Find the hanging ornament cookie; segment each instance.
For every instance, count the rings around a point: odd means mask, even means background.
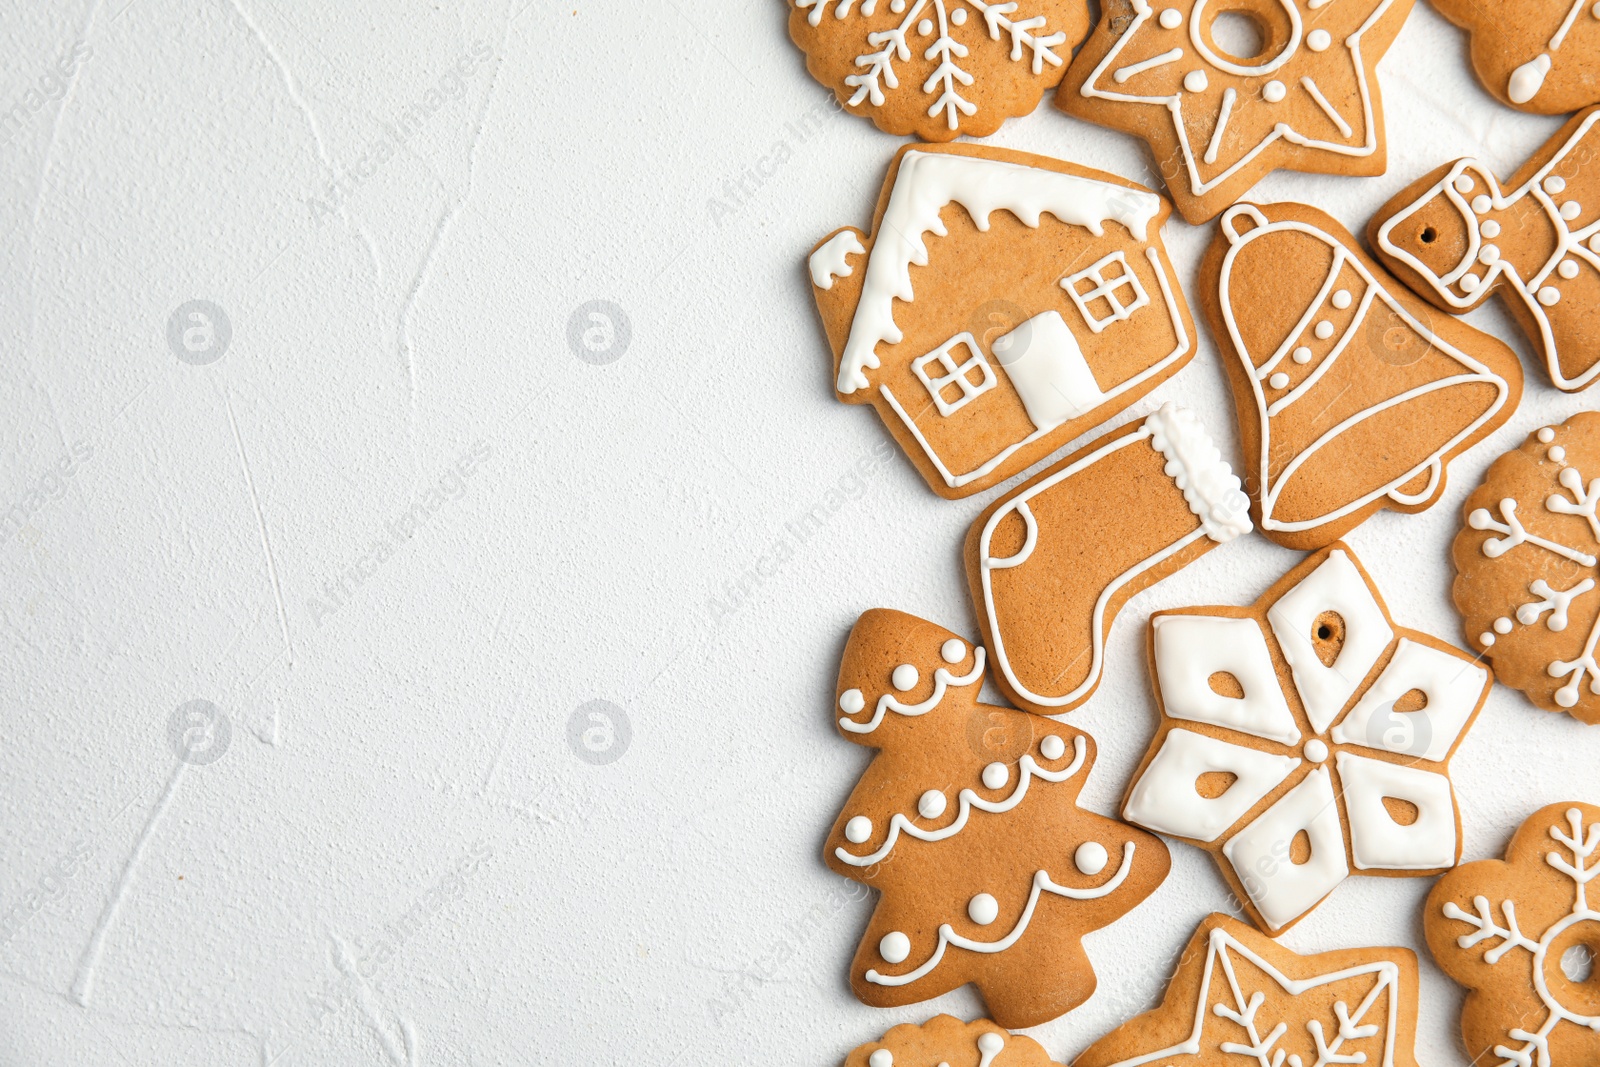
[[[1369,223],[1369,238],[1383,263],[1420,295],[1450,314],[1465,314],[1497,292],[1539,352],[1554,386],[1570,392],[1588,387],[1600,373],[1600,110],[1597,106],[1575,116],[1502,187],[1487,164],[1471,158],[1457,160],[1421,178],[1387,203]]]
[[[1595,659],[1600,635],[1600,569],[1596,569],[1600,551],[1600,413],[1581,412],[1559,426],[1539,428],[1520,447],[1498,458],[1463,506],[1465,526],[1455,539],[1452,554],[1457,574],[1452,591],[1470,646],[1480,650],[1503,683],[1523,691],[1538,708],[1567,712],[1584,723],[1600,723],[1600,668]]]
[[[1203,306],[1230,377],[1257,521],[1264,535],[1288,547],[1310,551],[1328,544],[1383,508],[1414,514],[1432,506],[1445,490],[1447,464],[1506,422],[1521,398],[1523,379],[1518,357],[1501,341],[1436,311],[1387,275],[1334,218],[1303,204],[1237,205],[1226,212],[1200,267]]]
[[[808,259],[813,290],[832,352],[836,395],[844,403],[872,404],[935,493],[954,499],[982,491],[1010,477],[1130,405],[1184,366],[1194,353],[1194,324],[1159,236],[1171,205],[1138,184],[1053,159],[995,148],[959,145],[902,149],[895,157],[879,198],[871,236],[853,228],[840,229],[819,244]]]
[[[1600,101],[1600,7],[1591,0],[1496,0],[1488,5],[1480,0],[1433,0],[1433,6],[1452,22],[1469,32],[1471,61],[1480,83],[1501,102],[1525,112],[1550,115],[1563,114]]]
[[[935,625],[897,611],[875,610],[863,614],[851,632],[840,669],[834,721],[844,738],[878,751],[837,818],[824,849],[828,867],[881,893],[850,970],[851,988],[865,1004],[887,1008],[925,1001],[971,982],[978,987],[995,1021],[1008,1029],[1039,1025],[1086,1001],[1096,984],[1080,938],[1120,917],[1153,892],[1169,871],[1170,858],[1159,838],[1077,807],[1076,800],[1095,759],[1089,735],[1028,713],[979,703],[986,651]]]
[[[1284,1067],[1330,1067],[1341,1064],[1363,1064],[1367,1067],[1414,1067],[1419,980],[1415,953],[1401,948],[1360,948],[1301,957],[1246,925],[1218,913],[1201,922],[1180,958],[1160,1007],[1128,1022],[1088,1048],[1072,1067]]]
[[[1044,93],[1060,82],[1072,53],[1089,28],[1086,0],[859,0],[791,0],[789,35],[806,54],[808,70],[852,113],[870,118],[879,129],[898,136],[914,134],[928,141],[947,141],[963,134],[980,137],[994,133],[1007,118],[1032,112]]]
[[[1151,146],[1178,210],[1191,223],[1205,222],[1242,197],[1259,180],[1276,168],[1346,175],[1375,175],[1385,172],[1386,152],[1375,69],[1410,11],[1412,0],[1251,0],[1223,3],[1200,0],[1105,0],[1101,22],[1071,66],[1056,96],[1057,106],[1070,114],[1139,136]],[[1234,56],[1215,34],[1222,16],[1248,21],[1258,41],[1251,56]]]
[[[1600,808],[1583,803],[1561,803],[1542,808],[1525,821],[1510,843],[1504,859],[1468,863],[1440,880],[1426,899],[1423,930],[1435,959],[1445,973],[1470,990],[1460,1022],[1470,1062],[1498,1067],[1579,1067],[1600,1063],[1600,986],[1594,961],[1600,954],[1600,912],[1594,909],[1587,886],[1600,872]]]
[[[950,1015],[939,1015],[921,1025],[903,1024],[890,1029],[881,1040],[860,1046],[851,1052],[844,1062],[844,1067],[1059,1067],[1038,1043],[1026,1036],[1012,1034],[993,1022],[982,1020],[966,1023]]]
[[[966,570],[975,608],[998,671],[996,684],[1012,701],[1046,715],[1068,712],[1088,700],[1101,680],[1107,632],[1122,605],[1133,595],[1251,529],[1248,498],[1194,413],[1169,403],[1144,419],[1119,427],[1040,473],[987,508],[970,527],[965,549]]]
[[[1208,607],[1156,613],[1151,619],[1149,651],[1161,724],[1123,802],[1124,819],[1213,851],[1221,869],[1257,924],[1275,937],[1295,924],[1351,874],[1426,876],[1454,866],[1460,857],[1459,818],[1448,762],[1488,696],[1493,677],[1469,655],[1431,636],[1394,626],[1374,584],[1347,547],[1337,543],[1304,561],[1249,608]]]

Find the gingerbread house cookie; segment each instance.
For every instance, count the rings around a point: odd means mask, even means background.
[[[1600,101],[1600,9],[1590,0],[1460,0],[1433,0],[1433,6],[1450,21],[1469,31],[1471,63],[1483,87],[1503,103],[1526,112],[1549,115],[1566,113]]]

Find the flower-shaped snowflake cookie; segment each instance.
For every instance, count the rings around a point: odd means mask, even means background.
[[[1437,874],[1459,860],[1459,816],[1447,763],[1489,694],[1491,673],[1466,654],[1426,634],[1394,626],[1372,581],[1346,546],[1336,543],[1297,566],[1250,608],[1200,608],[1158,613],[1151,619],[1150,656],[1163,721],[1123,803],[1127,820],[1210,850],[1257,924],[1274,936],[1294,925],[1351,873],[1399,876]]]
[[[1469,1058],[1484,1067],[1577,1067],[1600,1063],[1600,969],[1591,964],[1600,951],[1600,915],[1587,900],[1587,884],[1600,874],[1600,807],[1561,802],[1534,812],[1513,838],[1504,859],[1467,863],[1438,882],[1425,905],[1424,930],[1430,948],[1441,969],[1471,991],[1462,1012],[1462,1030]]]
[[[1071,114],[1143,137],[1153,150],[1178,211],[1192,224],[1208,220],[1236,201],[1261,178],[1277,167],[1320,173],[1375,175],[1385,171],[1386,154],[1375,68],[1409,13],[1413,0],[1245,0],[1225,4],[1200,0],[1105,0],[1101,24],[1074,61],[1057,94],[1057,105]],[[1252,56],[1233,56],[1214,33],[1223,13],[1250,20],[1260,41]]]
[[[1044,93],[1061,82],[1073,49],[1088,32],[1089,18],[1086,0],[859,0],[791,0],[790,35],[807,55],[807,67],[817,80],[832,89],[847,111],[870,118],[881,130],[897,135],[914,134],[928,141],[948,141],[959,135],[986,136],[995,132],[1008,117],[1031,113]]]
[[[992,1021],[982,1020],[966,1023],[950,1015],[939,1015],[920,1025],[904,1024],[893,1027],[879,1040],[857,1047],[845,1058],[844,1067],[1059,1067],[1038,1043],[1026,1036],[1011,1034]]]
[[[1600,413],[1581,412],[1559,426],[1540,428],[1517,449],[1498,458],[1464,506],[1465,527],[1454,540],[1453,557],[1457,574],[1452,593],[1470,643],[1491,661],[1500,680],[1524,692],[1536,706],[1566,712],[1585,723],[1600,723],[1600,668],[1595,659],[1600,635],[1600,594],[1596,593],[1600,547]]]

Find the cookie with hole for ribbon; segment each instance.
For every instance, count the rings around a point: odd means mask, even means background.
[[[1600,107],[1592,107],[1573,117],[1503,185],[1487,164],[1469,157],[1444,165],[1397,194],[1371,220],[1367,235],[1379,258],[1412,289],[1444,312],[1460,316],[1498,294],[1537,350],[1553,385],[1569,393],[1589,387],[1600,373]]]
[[[1600,101],[1600,7],[1591,0],[1498,0],[1490,5],[1479,0],[1432,0],[1433,6],[1450,21],[1468,31],[1471,63],[1482,86],[1505,105],[1530,113],[1552,115],[1567,113]]]
[[[1011,1034],[993,1022],[982,1020],[966,1023],[950,1015],[939,1015],[920,1025],[904,1024],[892,1028],[879,1040],[859,1046],[846,1057],[843,1067],[1060,1067],[1037,1042],[1026,1036]]]
[[[996,1023],[1009,1029],[1039,1025],[1087,1001],[1097,983],[1080,939],[1123,916],[1151,894],[1168,873],[1171,858],[1159,837],[1078,807],[1077,800],[1096,756],[1090,736],[1037,715],[978,702],[987,664],[986,650],[936,625],[897,611],[871,610],[861,615],[848,638],[839,673],[833,718],[843,738],[877,751],[827,835],[824,857],[829,868],[880,893],[849,971],[851,988],[866,1005],[892,1008],[928,1000],[971,982],[977,987]]]
[[[1339,542],[1301,562],[1249,608],[1210,607],[1158,612],[1151,618],[1148,651],[1160,717],[1159,729],[1125,796],[1122,815],[1130,822],[1210,850],[1256,924],[1274,937],[1293,926],[1350,875],[1426,876],[1455,866],[1460,854],[1459,812],[1449,774],[1449,761],[1484,704],[1493,681],[1490,671],[1466,653],[1432,636],[1394,625],[1372,579],[1349,548]]]
[[[1204,919],[1178,958],[1161,1006],[1133,1019],[1095,1043],[1075,1060],[1072,1067],[1234,1067],[1250,1063],[1272,1067],[1326,1067],[1337,1064],[1363,1064],[1369,1067],[1417,1067],[1415,1048],[1419,983],[1416,954],[1404,948],[1353,948],[1301,957],[1243,923],[1218,913]]]
[[[1179,213],[1193,224],[1212,219],[1275,168],[1343,175],[1382,175],[1387,164],[1384,125],[1375,69],[1411,9],[1412,0],[1104,0],[1100,23],[1074,61],[1056,96],[1057,106],[1072,115],[1136,135],[1148,143]],[[1225,19],[1249,41],[1228,38]]]
[[[1229,375],[1239,424],[1246,485],[1252,495],[1257,525],[1266,536],[1287,547],[1311,551],[1328,544],[1383,508],[1412,514],[1430,508],[1444,493],[1449,462],[1508,421],[1523,393],[1521,362],[1503,342],[1431,307],[1386,273],[1333,217],[1303,204],[1243,204],[1227,210],[1201,264],[1201,302]]]

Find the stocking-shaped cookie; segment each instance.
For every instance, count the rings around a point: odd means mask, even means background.
[[[1067,712],[1088,700],[1101,679],[1106,633],[1126,599],[1251,528],[1247,502],[1238,481],[1193,413],[1169,403],[1143,420],[1120,427],[1049,468],[991,505],[970,527],[965,553],[968,579],[982,629],[1000,672],[995,681],[1011,699],[1044,715]]]
[[[1514,353],[1498,340],[1437,312],[1393,281],[1332,217],[1302,204],[1279,203],[1267,205],[1238,204],[1227,212],[1201,266],[1203,304],[1230,376],[1256,518],[1264,535],[1290,548],[1313,549],[1328,545],[1381,508],[1417,513],[1433,505],[1444,492],[1448,462],[1506,422],[1522,394],[1522,372]]]
[[[970,982],[978,986],[996,1022],[1010,1029],[1041,1024],[1084,1002],[1096,986],[1080,937],[1115,920],[1148,896],[1167,874],[1170,858],[1160,839],[1114,820],[1082,811],[1075,803],[1094,759],[1094,742],[1085,734],[1030,713],[978,703],[986,652],[942,628],[903,613],[876,609],[861,616],[849,637],[839,675],[835,722],[844,738],[880,750],[849,798],[828,837],[824,856],[831,869],[882,893],[850,969],[851,987],[864,1003],[885,1008],[931,999]]]
[[[1428,174],[1398,194],[1369,223],[1369,239],[1384,263],[1416,292],[1447,313],[1464,315],[1497,292],[1542,356],[1553,384],[1569,392],[1588,387],[1600,373],[1600,106],[1576,115],[1502,187],[1488,166],[1474,158],[1460,159]]]

